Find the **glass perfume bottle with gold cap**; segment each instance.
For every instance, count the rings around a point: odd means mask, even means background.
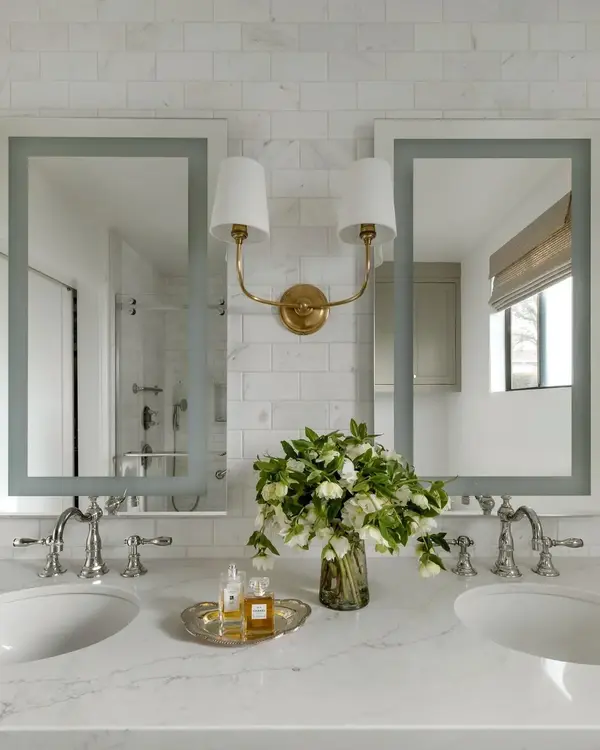
[[[250,579],[247,593],[244,599],[244,618],[245,636],[248,640],[267,637],[273,635],[275,631],[274,612],[274,593],[269,588],[269,578],[264,577]]]
[[[238,570],[236,564],[231,562],[226,573],[222,574],[220,583],[219,602],[219,617],[222,630],[228,630],[241,632],[243,620],[244,592],[245,577],[243,572]]]

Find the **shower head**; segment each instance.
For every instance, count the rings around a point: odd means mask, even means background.
[[[175,433],[180,429],[179,414],[182,412],[186,412],[188,407],[187,399],[183,398],[174,404],[173,409],[173,429]]]

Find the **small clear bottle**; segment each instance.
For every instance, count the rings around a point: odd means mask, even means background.
[[[274,610],[274,593],[268,589],[270,581],[268,577],[250,578],[249,589],[244,600],[244,616],[245,638],[249,640],[271,636],[275,633]]]
[[[243,614],[245,587],[245,574],[237,569],[236,563],[231,563],[228,567],[227,572],[222,574],[220,579],[219,602],[219,617],[222,631],[236,631],[241,632],[243,620]]]

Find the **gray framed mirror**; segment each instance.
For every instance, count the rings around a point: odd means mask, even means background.
[[[451,495],[591,496],[591,285],[593,134],[585,123],[452,123],[377,123],[375,152],[393,162],[398,233],[394,248],[385,249],[383,264],[376,270],[375,341],[375,430],[430,478],[454,478],[448,488]]]
[[[224,512],[226,504],[226,258],[207,233],[207,219],[218,162],[226,155],[226,123],[214,121],[191,122],[105,121],[8,122],[1,127],[0,144],[6,175],[5,252],[0,258],[0,282],[8,292],[8,375],[7,490],[0,512],[55,513],[81,495],[128,495],[121,511],[136,513]]]

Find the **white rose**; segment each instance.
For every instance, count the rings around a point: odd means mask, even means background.
[[[395,494],[395,497],[399,505],[404,506],[412,499],[412,493],[410,489],[405,485],[398,490]]]
[[[380,531],[375,527],[371,525],[367,525],[362,527],[359,532],[360,539],[366,540],[370,540],[374,541],[376,545],[379,545],[388,548],[390,547],[389,543],[385,540]]]
[[[412,496],[411,502],[418,507],[424,510],[426,510],[429,506],[428,498],[424,495],[419,493]]]
[[[440,566],[431,560],[425,563],[420,563],[419,568],[419,573],[421,577],[426,578],[433,577],[437,575],[441,572]]]
[[[427,534],[432,530],[437,527],[437,522],[432,518],[420,517],[413,517],[411,524],[412,533],[414,534],[418,533],[422,535]]]
[[[357,503],[366,514],[378,512],[382,508],[384,503],[374,494],[369,495],[361,494],[356,496]]]
[[[382,450],[381,457],[385,459],[389,462],[393,462],[402,464],[406,463],[404,457],[400,454],[399,454],[392,450]]]
[[[291,471],[302,473],[305,471],[305,466],[303,462],[295,459],[287,459],[287,468]]]
[[[356,445],[351,445],[346,448],[346,454],[350,459],[354,460],[365,453],[366,451],[374,449],[373,448],[372,444],[366,442]]]
[[[348,500],[345,504],[342,510],[342,522],[346,527],[358,530],[363,527],[365,516],[365,512],[355,500]]]
[[[341,469],[339,473],[342,481],[347,488],[353,487],[357,480],[358,476],[353,463],[349,458],[345,458]]]
[[[328,561],[332,561],[336,558],[336,554],[333,549],[329,546],[324,549],[323,554],[323,558]]]
[[[330,541],[330,545],[333,549],[340,560],[348,553],[350,549],[350,545],[349,541],[346,537],[342,536],[333,536]]]
[[[342,497],[344,493],[343,488],[339,484],[329,481],[323,481],[316,489],[316,493],[319,498],[324,499],[338,499]]]
[[[274,506],[273,517],[273,522],[278,528],[286,533],[289,529],[289,520],[285,514],[281,505]]]
[[[281,499],[287,495],[288,491],[288,486],[281,482],[277,482],[273,483],[267,483],[263,488],[261,494],[264,500],[268,502],[277,499]]]
[[[316,463],[322,463],[326,466],[333,461],[340,455],[339,451],[333,450],[330,449],[324,452],[321,456],[316,458]]]
[[[320,528],[316,533],[317,537],[321,540],[327,544],[333,535],[333,531],[328,527],[324,528]]]
[[[303,527],[303,530],[292,537],[286,542],[285,542],[287,546],[294,547],[305,547],[308,543],[309,529]],[[285,535],[281,531],[282,536]]]
[[[273,569],[274,565],[274,560],[272,556],[269,556],[265,553],[259,553],[253,557],[252,560],[253,567],[259,570],[268,570]]]

